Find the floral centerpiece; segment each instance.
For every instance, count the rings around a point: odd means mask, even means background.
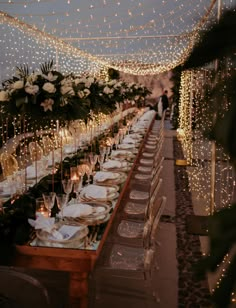
[[[3,89],[0,93],[1,111],[6,114],[15,116],[20,115],[28,115],[33,120],[38,120],[41,122],[45,120],[60,119],[69,120],[73,116],[78,119],[84,119],[89,110],[89,105],[76,94],[70,84],[72,81],[72,77],[68,76],[64,77],[60,72],[53,70],[53,61],[40,65],[40,72],[29,73],[28,67],[26,65],[18,67],[17,68],[16,76],[3,82]],[[72,98],[76,96],[77,100],[76,105]]]

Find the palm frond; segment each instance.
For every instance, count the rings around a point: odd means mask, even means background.
[[[24,65],[16,66],[16,74],[21,78],[26,78],[29,74],[29,69],[27,64],[22,64]]]
[[[40,69],[42,73],[46,75],[51,71],[52,71],[53,65],[54,64],[53,59],[51,61],[45,62],[46,63],[40,65]]]

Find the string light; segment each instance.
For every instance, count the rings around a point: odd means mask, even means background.
[[[160,18],[153,18],[139,25],[135,26],[131,24],[128,28],[117,29],[115,37],[111,39],[111,44],[105,43],[105,38],[100,37],[99,39],[94,38],[92,31],[86,32],[91,38],[91,42],[79,40],[79,46],[74,46],[64,43],[59,39],[46,34],[44,31],[40,35],[38,30],[34,27],[35,33],[28,29],[30,26],[15,19],[10,21],[11,26],[20,29],[26,34],[34,39],[36,33],[38,42],[47,45],[51,48],[56,47],[58,53],[66,54],[83,58],[88,62],[93,62],[97,68],[102,67],[111,67],[120,71],[136,75],[157,74],[171,69],[180,64],[185,60],[198,36],[198,32],[202,27],[211,13],[215,2],[214,0],[207,9],[202,5],[206,11],[205,15],[201,18],[197,25],[195,21],[187,33],[179,33],[178,37],[171,37],[171,33],[163,34],[163,37],[153,34],[148,36],[148,32],[158,33],[160,29],[158,25]],[[146,15],[150,13],[159,15],[159,8],[162,9],[168,6],[168,1],[164,1],[153,8],[147,8],[141,0],[138,4],[130,5],[128,9],[129,17],[134,20],[138,16]],[[55,20],[56,26],[52,28],[52,33],[56,34],[61,24],[68,34],[74,28],[70,17],[70,24],[66,25],[61,22],[59,12],[53,10],[51,13],[44,14],[39,14],[40,19],[43,23],[43,29],[46,30],[47,21],[45,19],[47,14],[58,16]],[[173,23],[173,31],[178,29],[178,21],[181,16],[178,16],[178,12],[184,15],[187,11],[183,11],[184,5],[177,5],[175,10],[167,10],[162,16],[165,20],[167,24]],[[123,17],[119,17],[121,10],[114,13],[118,18],[110,20],[109,14],[105,16],[108,32],[106,33],[107,37],[111,36],[111,25],[128,21]],[[88,19],[93,20],[95,24],[91,24],[80,19],[80,28],[84,27],[88,28],[93,26],[97,29],[97,18],[95,13],[89,14]],[[78,9],[81,13],[86,12],[86,8],[81,5],[79,8],[70,4],[71,9],[61,13],[65,16],[75,12],[78,14]],[[100,44],[100,51],[104,48],[116,51],[102,56],[97,54],[93,56],[90,52],[91,50],[95,53],[95,46],[98,50]],[[117,34],[122,32],[127,34],[130,32],[135,32],[134,38],[128,41],[125,36],[121,39],[117,38]],[[105,7],[109,7],[112,3],[103,2],[102,4],[98,3],[92,8],[87,8],[91,11]],[[123,44],[125,51],[122,56],[117,56],[123,53],[117,52]],[[31,17],[36,18],[36,14],[31,10],[29,14]],[[188,9],[186,16],[191,16],[191,11]],[[18,16],[21,14],[27,17],[27,13],[19,13]],[[142,44],[145,37],[149,40]],[[119,2],[115,4],[120,7],[122,6]],[[87,51],[82,53],[81,47]],[[5,22],[9,23],[9,18],[7,21],[5,16]],[[81,31],[76,28],[77,34]],[[139,34],[143,31],[143,35]]]

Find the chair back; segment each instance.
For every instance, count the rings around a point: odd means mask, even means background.
[[[29,148],[30,156],[32,161],[37,161],[41,159],[42,159],[43,155],[43,151],[42,147],[37,143],[39,142],[35,142],[33,141],[29,143]]]
[[[16,159],[12,154],[6,153],[2,153],[0,156],[0,161],[3,173],[4,178],[5,178],[14,174],[18,169],[19,168],[18,163]]]
[[[49,298],[48,293],[45,287],[35,278],[25,273],[20,272],[10,267],[4,266],[0,266],[0,303],[2,298],[7,305],[3,307],[24,307],[43,308],[47,308],[51,307]]]

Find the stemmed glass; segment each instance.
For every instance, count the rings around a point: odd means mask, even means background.
[[[42,194],[44,201],[46,207],[49,213],[49,218],[51,215],[51,211],[54,205],[55,201],[56,193],[54,192],[50,192],[48,193],[44,193]]]
[[[68,196],[70,195],[66,194],[56,194],[57,205],[61,212],[61,217],[63,220],[63,210],[67,204],[68,202]]]
[[[69,195],[72,191],[73,185],[73,181],[70,179],[63,179],[62,182],[63,189],[66,195],[67,193],[68,197],[68,201],[69,199]]]
[[[96,169],[95,168],[95,166],[98,160],[98,155],[91,153],[89,155],[89,160],[92,166],[92,170]]]
[[[82,176],[78,179],[73,181],[73,191],[76,195],[76,199],[78,202],[80,192],[82,188],[82,180],[83,180]]]

